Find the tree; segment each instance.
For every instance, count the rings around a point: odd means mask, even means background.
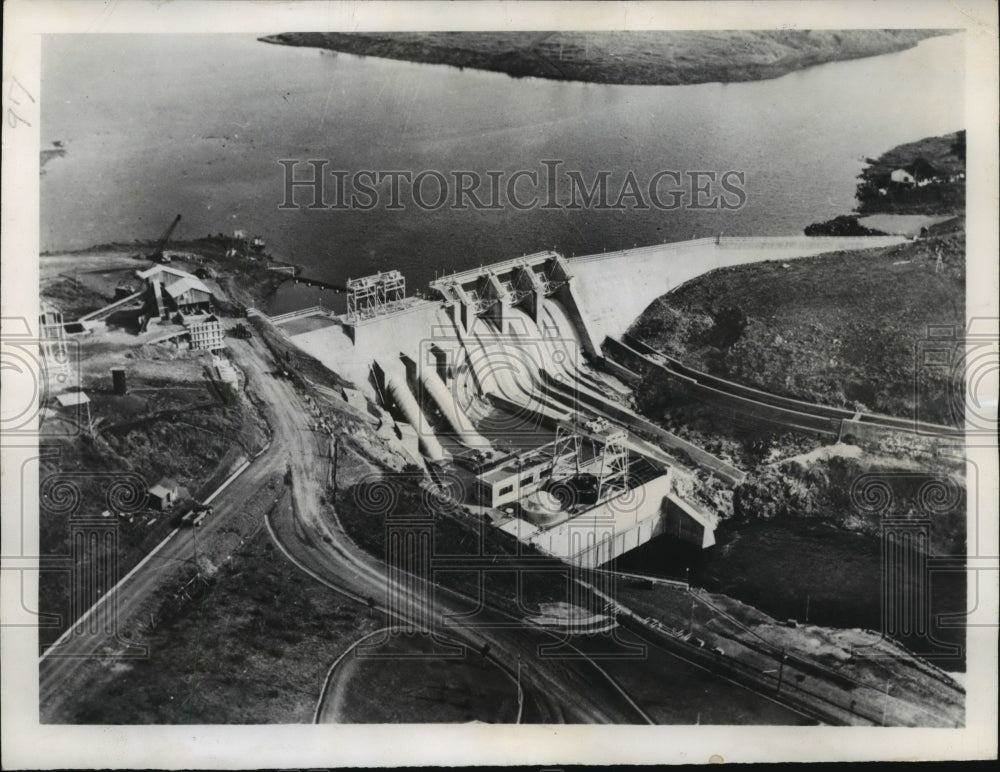
[[[739,306],[730,306],[722,309],[713,315],[714,325],[708,334],[709,344],[724,349],[729,349],[742,337],[748,324],[748,320],[744,311]]]
[[[956,138],[950,147],[951,153],[964,162],[966,159],[966,134],[965,130],[957,132]]]

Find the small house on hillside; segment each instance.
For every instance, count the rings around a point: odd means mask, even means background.
[[[173,508],[177,501],[179,496],[179,485],[177,481],[172,478],[164,477],[155,485],[149,491],[149,502],[151,507],[158,510],[165,511]]]
[[[910,186],[915,184],[916,180],[910,172],[902,168],[892,170],[890,177],[891,183]]]

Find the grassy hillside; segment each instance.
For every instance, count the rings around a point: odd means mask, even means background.
[[[965,240],[963,232],[882,249],[846,252],[782,263],[768,262],[717,270],[695,279],[651,304],[630,331],[643,341],[700,369],[775,393],[819,403],[911,418],[919,401],[921,419],[955,424],[948,399],[954,387],[949,373],[917,370],[916,351],[930,324],[955,324],[960,331],[965,325]],[[917,373],[922,377],[919,398],[914,385]],[[937,253],[941,253],[943,270],[936,272]]]
[[[775,78],[792,71],[827,62],[867,57],[911,48],[924,38],[948,33],[934,30],[813,30],[701,31],[568,32],[404,32],[382,33],[291,32],[261,38],[264,42],[313,47],[354,54],[503,72],[514,77],[535,77],[609,84],[660,85],[750,81]]]

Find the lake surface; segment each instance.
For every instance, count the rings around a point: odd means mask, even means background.
[[[404,271],[410,291],[424,287],[436,274],[553,247],[568,255],[709,235],[776,235],[800,233],[807,224],[851,211],[856,176],[866,156],[876,156],[900,143],[964,128],[964,45],[962,35],[931,39],[906,52],[819,66],[769,81],[688,86],[612,86],[511,78],[507,75],[345,55],[322,55],[317,50],[270,45],[242,35],[68,35],[43,38],[42,147],[60,140],[68,152],[47,162],[41,184],[41,249],[74,249],[108,241],[157,238],[177,213],[184,215],[175,236],[187,239],[242,228],[265,237],[272,255],[305,265],[311,277],[334,283],[392,267]],[[747,205],[736,211],[585,210],[423,210],[410,206],[401,211],[278,210],[284,194],[281,159],[329,158],[329,169],[473,171],[543,169],[541,160],[557,159],[589,180],[601,169],[611,172],[614,191],[631,169],[643,185],[658,170],[744,171]],[[278,306],[317,300],[290,293]]]

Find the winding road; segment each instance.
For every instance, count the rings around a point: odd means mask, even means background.
[[[229,338],[230,355],[243,368],[248,383],[264,403],[272,433],[271,445],[214,500],[215,513],[201,528],[178,530],[170,534],[151,556],[97,604],[91,620],[117,619],[117,632],[109,635],[103,624],[81,634],[68,635],[40,657],[40,701],[43,721],[59,721],[61,705],[74,694],[88,674],[83,665],[111,656],[144,655],[124,634],[155,608],[162,593],[196,558],[197,541],[227,538],[226,521],[251,506],[274,497],[268,486],[291,469],[293,507],[277,507],[266,524],[282,552],[297,566],[331,589],[364,602],[385,598],[389,586],[383,564],[358,548],[338,524],[321,518],[319,501],[329,472],[328,436],[311,430],[311,409],[289,380],[273,376],[276,366],[270,353],[256,338],[246,341]],[[468,599],[438,590],[429,612],[434,624],[475,651],[488,645],[492,660],[510,674],[519,669],[525,694],[524,721],[542,723],[652,723],[649,718],[608,674],[577,649],[570,659],[538,657],[539,648],[559,638],[486,605],[477,616],[476,631],[454,626],[451,619],[468,611]],[[406,597],[423,604],[428,589],[409,582],[406,587],[395,584],[391,588],[397,597]]]

